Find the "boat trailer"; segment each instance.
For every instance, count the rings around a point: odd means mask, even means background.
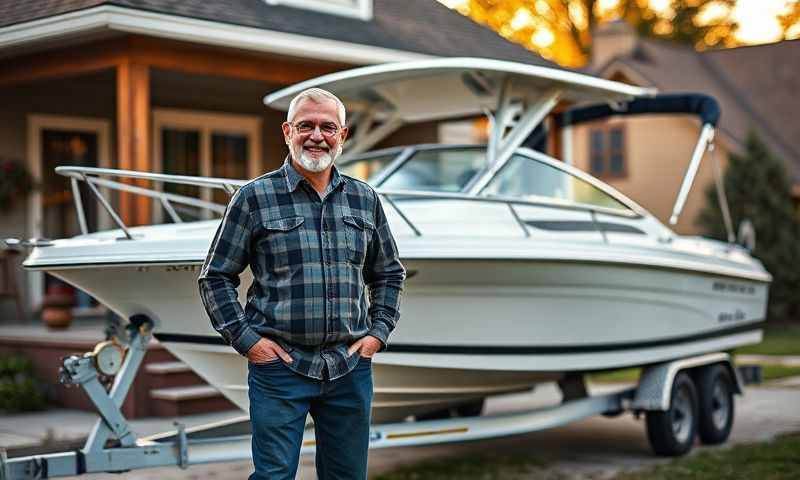
[[[118,342],[102,342],[90,353],[64,358],[60,378],[61,383],[78,385],[85,391],[95,406],[99,416],[83,447],[77,450],[7,459],[5,451],[0,451],[0,480],[33,480],[105,472],[121,472],[151,467],[174,466],[184,469],[191,465],[248,460],[252,457],[249,417],[244,416],[188,429],[176,422],[176,430],[142,438],[136,436],[120,409],[145,354],[151,335],[152,321],[144,315],[134,315],[128,325],[129,341],[123,358]],[[638,385],[619,392],[588,396],[582,375],[568,376],[558,384],[564,396],[561,404],[529,411],[498,415],[454,418],[376,425],[370,430],[370,448],[430,445],[492,438],[533,432],[560,426],[592,416],[601,415],[613,416],[626,412],[652,414],[656,420],[664,416],[673,425],[678,407],[673,390],[686,371],[698,378],[710,370],[726,372],[731,384],[730,394],[743,392],[741,380],[727,353],[713,353],[648,366],[643,369]],[[656,453],[674,455],[686,452],[664,449],[664,438],[660,446],[654,443],[651,422],[648,416],[648,432]],[[313,431],[306,430],[301,453],[313,453],[315,445]],[[100,381],[100,374],[115,376],[109,392]]]

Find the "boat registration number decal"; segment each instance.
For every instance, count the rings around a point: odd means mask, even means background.
[[[734,312],[720,312],[718,315],[718,322],[720,323],[735,322],[745,320],[746,316],[744,312],[738,309]]]
[[[193,264],[191,265],[168,265],[164,266],[164,271],[169,272],[199,272],[202,266],[197,264]],[[144,273],[149,272],[152,268],[149,266],[137,266],[137,272]]]
[[[755,287],[751,285],[724,282],[720,281],[715,281],[712,286],[712,290],[715,292],[721,292],[738,293],[751,295],[755,295]]]

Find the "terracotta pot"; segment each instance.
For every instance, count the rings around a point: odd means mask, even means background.
[[[59,330],[68,328],[72,320],[71,308],[46,307],[42,311],[42,320],[49,329]]]

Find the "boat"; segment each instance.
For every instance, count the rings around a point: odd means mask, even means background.
[[[702,128],[672,215],[676,222],[702,157],[712,143],[719,110],[712,98],[697,95],[663,96],[654,91],[560,69],[477,58],[448,58],[369,66],[323,76],[268,94],[264,102],[272,108],[287,109],[292,97],[308,87],[322,87],[336,94],[347,106],[352,135],[338,164],[342,172],[366,179],[380,195],[408,275],[403,296],[400,321],[386,351],[374,356],[373,422],[384,422],[441,413],[477,414],[485,397],[530,389],[543,382],[564,381],[588,372],[642,366],[728,349],[761,341],[771,276],[745,245],[677,234],[624,194],[569,164],[530,147],[543,122],[565,126],[604,116],[646,113],[679,113],[699,116]],[[175,206],[222,214],[225,206],[166,192],[160,185],[178,183],[233,192],[248,181],[105,169],[61,166],[56,172],[69,177],[75,188],[90,188],[115,222],[117,229],[89,233],[80,204],[76,205],[83,234],[70,238],[32,242],[25,269],[47,272],[87,292],[124,319],[143,314],[153,320],[152,333],[165,348],[241,409],[248,411],[247,364],[212,328],[198,294],[197,278],[219,220],[183,221]],[[369,151],[403,125],[486,114],[491,127],[487,145],[416,145]],[[162,206],[173,223],[127,227],[103,195],[110,189],[143,195]],[[150,188],[125,183],[125,179],[147,180],[157,186]],[[554,115],[553,108],[566,103],[576,107]],[[242,286],[251,284],[249,268],[243,275]]]

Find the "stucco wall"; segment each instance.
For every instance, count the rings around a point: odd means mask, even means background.
[[[682,180],[688,166],[694,146],[699,135],[699,122],[686,118],[672,118],[660,116],[643,116],[635,118],[609,119],[608,123],[618,123],[624,125],[627,175],[621,178],[600,178],[644,207],[664,223],[668,222]],[[707,154],[702,163],[678,224],[670,228],[681,234],[700,234],[701,230],[694,222],[705,203],[703,191],[706,185],[714,182],[712,157]],[[579,169],[589,172],[589,142],[588,133],[593,124],[586,124],[573,128],[573,162]],[[716,153],[723,170],[727,164],[728,150],[718,142]]]

